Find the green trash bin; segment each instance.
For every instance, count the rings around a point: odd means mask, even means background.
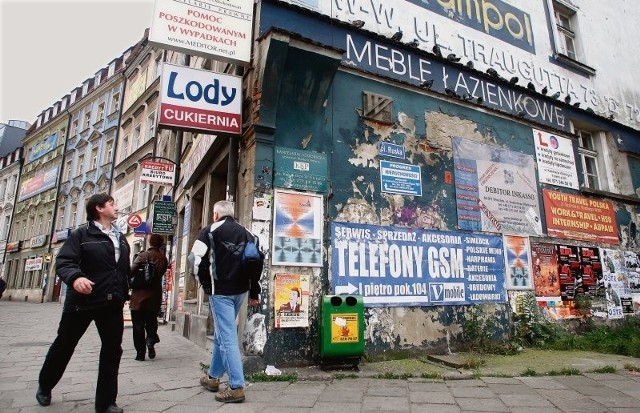
[[[322,300],[320,335],[320,355],[321,365],[336,361],[357,365],[364,352],[364,308],[362,296],[346,295],[325,295]]]

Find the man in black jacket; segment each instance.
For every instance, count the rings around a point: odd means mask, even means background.
[[[213,224],[202,229],[192,248],[189,258],[194,275],[202,285],[205,294],[209,295],[209,303],[214,323],[214,337],[212,357],[209,370],[200,380],[200,384],[209,391],[218,392],[220,379],[226,371],[228,375],[228,387],[214,396],[216,400],[222,402],[241,402],[245,400],[243,367],[239,349],[236,319],[249,293],[249,305],[259,305],[259,273],[251,278],[243,267],[242,256],[246,243],[255,237],[247,230],[233,219],[234,210],[233,203],[226,201],[220,201],[214,204]]]
[[[119,366],[122,354],[123,318],[123,306],[128,297],[127,277],[130,269],[129,246],[125,238],[112,223],[117,219],[117,211],[113,198],[107,194],[91,195],[86,204],[87,224],[74,230],[65,242],[56,258],[56,273],[68,286],[65,302],[56,338],[50,347],[39,375],[39,386],[35,397],[40,405],[47,406],[51,401],[51,392],[61,378],[72,356],[76,346],[92,321],[94,321],[102,342],[95,400],[96,413],[119,413],[124,411],[116,405]]]

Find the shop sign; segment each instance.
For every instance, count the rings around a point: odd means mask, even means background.
[[[34,248],[44,246],[46,242],[47,236],[45,235],[39,235],[31,238],[29,244],[30,248]]]
[[[164,186],[173,186],[175,178],[175,164],[167,162],[155,161],[148,159],[141,162],[142,169],[141,172],[141,182],[145,184],[154,184]]]
[[[328,176],[327,155],[324,153],[281,147],[275,147],[275,164],[279,166],[274,172],[274,186],[279,187],[313,191],[318,192],[326,192],[328,189]]]
[[[43,263],[43,259],[42,257],[39,257],[35,258],[27,259],[25,263],[25,271],[37,271],[42,269]]]
[[[22,241],[16,241],[8,243],[7,242],[6,248],[6,252],[17,252],[21,250],[22,246]]]

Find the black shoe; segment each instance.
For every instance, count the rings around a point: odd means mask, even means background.
[[[36,394],[36,399],[41,406],[46,406],[50,405],[51,401],[51,391],[45,391],[39,386],[37,391]]]
[[[135,358],[136,361],[145,361],[145,357],[144,353],[138,353],[136,357]],[[151,355],[150,356],[151,358]]]
[[[119,407],[115,404],[110,404],[106,409],[102,410],[100,410],[96,409],[96,413],[123,413],[123,409]]]
[[[150,345],[149,347],[148,345],[148,354],[150,359],[154,359],[156,355],[156,354],[155,350],[154,345]]]

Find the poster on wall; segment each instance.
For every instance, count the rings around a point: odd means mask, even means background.
[[[579,189],[576,167],[573,144],[570,139],[562,137],[542,131],[536,129],[532,129],[537,163],[538,176],[540,183],[545,183],[575,189]]]
[[[546,316],[552,319],[561,319],[572,318],[570,305],[569,305],[561,299],[560,284],[558,274],[557,246],[554,244],[531,242],[531,252],[533,267],[533,278],[534,282],[536,299],[541,310]]]
[[[308,310],[309,306],[309,278],[307,275],[293,274],[276,274],[275,279],[275,302],[274,306],[275,316],[275,328],[308,327],[309,323],[308,318],[309,314]]]
[[[577,280],[580,270],[580,261],[578,255],[578,247],[566,245],[558,245],[558,269],[561,297],[563,301],[573,300],[575,296],[576,278]]]
[[[323,205],[323,196],[319,194],[306,193],[291,191],[275,190],[274,207],[272,258],[272,265],[309,266],[322,267]]]
[[[614,208],[612,202],[578,195],[543,189],[543,199],[548,235],[552,237],[581,240],[611,244],[620,244]]]
[[[576,295],[583,294],[594,298],[597,294],[598,283],[603,279],[602,266],[599,254],[599,248],[595,247],[579,247],[579,256],[581,265],[580,269],[580,273],[576,281]]]
[[[533,289],[533,284],[531,276],[531,262],[529,248],[529,238],[525,236],[509,235],[504,235],[504,247],[505,255],[507,290],[528,290]]]
[[[534,160],[532,156],[508,150],[494,145],[489,145],[455,136],[453,144],[457,215],[459,228],[468,230],[495,232],[504,232],[533,235],[541,235],[541,226],[536,224],[540,216]]]
[[[496,235],[472,234],[465,232],[430,230],[340,222],[332,222],[331,227],[331,283],[334,294],[362,294],[365,307],[458,305],[486,303],[506,303],[504,273],[504,255],[502,237]]]

